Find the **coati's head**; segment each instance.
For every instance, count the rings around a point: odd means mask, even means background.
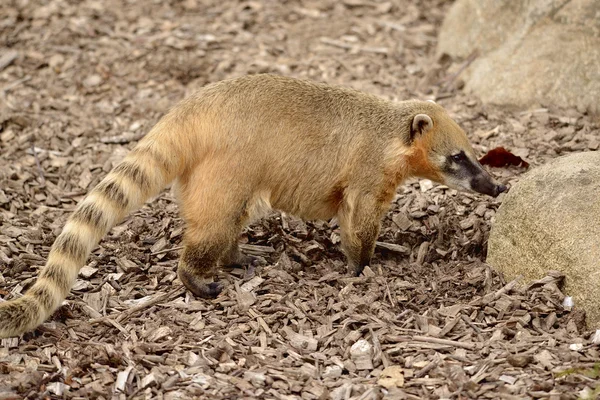
[[[409,164],[412,170],[412,175],[429,179],[456,189],[470,190],[495,197],[507,190],[506,186],[496,182],[478,161],[465,133],[442,107],[432,102],[419,102],[413,103],[409,135],[410,149]]]

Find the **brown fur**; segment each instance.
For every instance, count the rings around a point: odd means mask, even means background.
[[[221,82],[207,86],[172,109],[116,168],[81,202],[52,247],[48,260],[37,281],[23,297],[0,304],[0,337],[18,335],[39,325],[61,304],[94,246],[112,226],[175,179],[182,215],[187,225],[178,273],[184,284],[197,296],[214,297],[220,292],[220,284],[211,283],[219,264],[238,264],[252,261],[237,250],[237,237],[242,227],[271,207],[308,219],[328,219],[337,215],[342,229],[342,242],[351,270],[357,274],[369,263],[380,226],[380,220],[399,185],[409,176],[420,176],[444,183],[439,160],[457,149],[473,154],[464,133],[439,105],[420,101],[392,102],[350,89],[271,75],[255,75]],[[429,115],[434,125],[412,131],[412,122],[416,114]]]

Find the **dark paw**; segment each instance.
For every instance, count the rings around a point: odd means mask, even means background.
[[[190,290],[195,296],[206,299],[214,299],[220,294],[223,289],[223,285],[217,282],[213,282],[209,283],[205,283],[199,284],[192,286],[187,286],[188,290]]]
[[[365,266],[359,266],[361,267],[356,267],[354,270],[354,275],[355,277],[359,277],[362,273],[364,269]]]
[[[213,282],[205,285],[206,287],[205,293],[207,298],[216,298],[222,291],[224,287],[221,283],[217,282]]]
[[[248,256],[252,258],[250,265],[254,267],[265,266],[267,265],[267,262],[265,258],[258,256]]]
[[[265,259],[257,256],[243,255],[239,259],[232,263],[226,265],[226,267],[234,268],[238,268],[253,267],[263,266],[267,264]]]
[[[198,297],[209,299],[214,299],[220,294],[223,289],[223,285],[217,282],[205,282],[208,280],[206,278],[202,278],[192,273],[187,272],[185,269],[181,268],[178,271],[178,275],[183,284],[185,285],[188,290]]]

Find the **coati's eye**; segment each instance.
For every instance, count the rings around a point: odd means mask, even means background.
[[[458,163],[459,162],[463,161],[465,158],[465,156],[463,152],[461,152],[457,154],[451,156],[451,158],[453,161]]]

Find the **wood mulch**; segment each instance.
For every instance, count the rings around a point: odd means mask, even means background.
[[[567,303],[560,287],[565,277],[553,271],[535,283],[507,282],[484,262],[490,225],[502,199],[460,192],[415,179],[401,187],[385,220],[373,262],[362,277],[350,277],[338,246],[340,233],[334,221],[302,221],[277,212],[243,231],[243,251],[263,257],[268,262],[254,271],[226,270],[221,276],[229,285],[214,302],[195,298],[182,288],[175,271],[183,226],[169,189],[112,230],[94,251],[63,307],[44,326],[22,337],[0,341],[0,399],[41,398],[161,398],[378,399],[387,394],[400,399],[524,399],[573,399],[589,395],[598,385],[600,353],[581,311]],[[71,209],[98,182],[171,105],[205,83],[249,73],[271,72],[347,85],[392,99],[435,98],[446,107],[468,133],[478,154],[501,145],[534,166],[564,153],[599,149],[599,121],[579,110],[546,107],[512,110],[482,104],[462,91],[461,72],[468,61],[435,57],[436,36],[449,2],[441,0],[395,0],[184,1],[10,0],[0,3],[0,295],[6,300],[20,295],[33,281]],[[502,183],[514,183],[525,169],[514,167],[491,169]]]

